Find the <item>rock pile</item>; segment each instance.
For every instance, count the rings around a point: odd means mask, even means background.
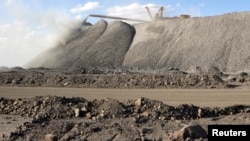
[[[249,112],[250,108],[249,106],[237,105],[229,107],[219,108],[204,108],[192,105],[184,104],[176,107],[167,105],[159,101],[144,98],[140,98],[135,101],[130,99],[127,103],[122,103],[116,100],[112,99],[88,101],[83,98],[70,98],[51,96],[44,97],[38,96],[33,98],[27,99],[10,99],[0,98],[0,114],[6,114],[19,115],[29,117],[33,117],[34,119],[43,120],[79,117],[87,117],[91,119],[102,118],[130,117],[138,117],[136,118],[144,117],[152,119],[170,120],[179,119],[194,119],[208,117],[218,117],[216,116],[235,114],[245,112]]]
[[[106,128],[110,130],[115,130],[115,133],[123,128],[132,128],[125,122],[133,122],[132,125],[136,124],[139,126],[153,122],[163,122],[183,120],[192,120],[210,117],[218,117],[224,115],[232,115],[240,113],[250,113],[250,106],[244,105],[238,105],[221,108],[215,108],[201,107],[185,104],[174,107],[174,106],[167,105],[159,101],[147,99],[142,97],[136,100],[129,100],[123,103],[113,99],[97,100],[89,101],[83,98],[70,98],[51,96],[47,96],[43,97],[39,96],[34,98],[24,99],[12,99],[0,98],[0,114],[19,115],[33,118],[32,122],[19,127],[17,131],[12,133],[9,137],[13,139],[18,138],[27,138],[31,133],[34,134],[36,128],[42,128],[39,137],[42,138],[47,134],[47,128],[53,134],[58,134],[57,138],[67,138],[65,139],[74,138],[74,136],[63,136],[68,132],[87,138],[84,134],[86,135],[90,132],[98,133]],[[117,121],[122,118],[124,123],[114,123],[114,125],[108,125],[108,122]],[[139,134],[149,134],[146,132],[153,132],[149,129],[145,129]],[[54,126],[53,121],[61,121],[59,125]],[[99,127],[93,123],[103,124]],[[113,137],[119,136],[116,133]],[[76,120],[80,122],[71,122]],[[126,131],[123,135],[128,133]],[[77,128],[79,131],[75,131]],[[85,131],[80,131],[80,129]]]
[[[62,68],[89,67],[139,67],[145,69],[151,69],[155,70],[172,67],[176,67],[184,70],[188,70],[193,67],[200,67],[202,72],[207,72],[214,68],[224,72],[250,71],[250,63],[249,58],[250,54],[249,50],[250,36],[249,28],[250,16],[250,12],[241,12],[239,13],[232,13],[216,16],[193,18],[188,19],[178,18],[173,18],[135,25],[133,26],[123,22],[119,21],[108,23],[102,20],[97,23],[86,30],[80,32],[78,36],[65,43],[58,46],[47,51],[32,61],[27,67],[43,67],[64,69]]]
[[[154,69],[169,67],[176,67],[185,70],[193,66],[200,67],[202,72],[208,72],[211,68],[216,68],[223,72],[249,71],[249,55],[250,57],[249,46],[250,40],[248,37],[250,34],[247,23],[250,22],[250,12],[242,12],[240,13],[230,13],[217,16],[182,19],[174,18],[176,19],[161,20],[154,22],[136,25],[135,28],[137,33],[130,48],[126,54],[123,65],[129,67],[155,68]]]
[[[45,52],[36,58],[35,60],[31,61],[29,67],[42,67],[62,69],[75,68],[80,66],[83,67],[118,67],[122,66],[123,61],[124,57],[132,42],[135,33],[135,29],[130,25],[126,23],[118,21],[113,22],[108,24],[105,20],[100,20],[100,21],[86,30],[84,30],[76,37],[64,44],[60,44],[60,45]]]
[[[198,74],[176,73],[171,72],[162,74],[145,73],[123,72],[117,72],[119,71],[105,73],[101,70],[94,70],[90,71],[85,70],[81,70],[81,73],[64,72],[49,70],[51,71],[20,71],[0,72],[0,86],[13,86],[36,87],[40,86],[45,87],[69,87],[92,88],[219,88],[224,87],[225,83],[218,75],[212,75],[206,74],[202,75]],[[245,78],[244,82],[248,82],[248,78]]]

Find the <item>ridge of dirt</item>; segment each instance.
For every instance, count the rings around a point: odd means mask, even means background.
[[[11,86],[34,87],[67,87],[90,88],[220,88],[225,87],[226,82],[221,79],[218,75],[214,75],[204,74],[205,75],[197,74],[189,74],[182,72],[173,72],[161,74],[143,73],[135,73],[123,71],[117,71],[105,73],[104,71],[100,70],[92,70],[88,73],[87,70],[79,70],[83,72],[71,72],[63,71],[65,72],[57,71],[34,71],[25,70],[21,71],[16,71],[0,72],[0,86]],[[246,77],[245,82],[248,82]]]
[[[0,115],[18,115],[25,117],[33,118],[33,120],[18,127],[16,131],[10,133],[7,140],[43,140],[46,134],[52,133],[56,135],[59,140],[80,140],[84,138],[86,140],[91,140],[100,138],[99,135],[107,139],[111,138],[124,139],[126,140],[131,139],[133,140],[137,138],[141,140],[144,136],[149,139],[153,139],[154,135],[160,136],[166,139],[170,138],[166,135],[176,128],[179,128],[186,122],[194,121],[204,119],[211,119],[222,118],[228,116],[243,114],[244,115],[249,115],[250,109],[250,105],[235,105],[221,108],[221,107],[210,108],[208,107],[200,107],[188,104],[182,104],[178,106],[173,106],[167,105],[159,101],[141,97],[136,100],[129,100],[125,102],[120,102],[114,99],[106,99],[89,101],[83,98],[69,98],[53,96],[36,97],[23,99],[12,99],[0,98]],[[174,124],[176,124],[171,130],[167,129],[167,126]],[[126,129],[129,129],[136,132],[132,133]],[[174,123],[180,120],[179,124]],[[150,135],[147,137],[144,135],[146,134]],[[159,125],[151,125],[156,123]]]
[[[10,69],[3,71],[0,70],[0,86],[40,87],[59,87],[92,88],[206,88],[204,89],[213,88],[234,88],[248,86],[250,81],[249,73],[241,72],[239,73],[225,74],[221,72],[214,72],[205,74],[197,73],[189,73],[179,70],[171,69],[167,71],[145,71],[141,70],[119,69],[114,69],[102,68],[97,69],[93,68],[78,68],[70,70],[56,70],[52,69],[40,68],[23,69],[18,67],[19,68]]]

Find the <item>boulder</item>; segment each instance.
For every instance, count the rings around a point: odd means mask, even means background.
[[[46,135],[45,136],[45,141],[57,141],[58,139],[56,138],[58,137],[52,134],[48,134]]]
[[[169,136],[170,140],[179,141],[185,141],[187,139],[191,139],[191,140],[203,138],[207,138],[207,134],[205,130],[199,125],[185,125],[184,127],[179,130],[169,134]]]

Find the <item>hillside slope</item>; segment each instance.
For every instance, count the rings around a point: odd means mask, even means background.
[[[212,67],[217,67],[223,71],[236,71],[250,69],[250,12],[246,12],[244,13],[235,13],[212,17],[208,17],[185,19],[177,19],[161,20],[147,24],[143,24],[136,26],[137,35],[135,36],[134,41],[126,55],[123,65],[125,66],[134,67],[139,66],[143,68],[150,68],[154,69],[168,67],[176,67],[184,70],[193,67],[199,67],[203,69],[203,71],[207,71]]]
[[[225,72],[246,71],[250,71],[250,12],[242,12],[240,13],[232,13],[216,16],[185,19],[177,18],[171,18],[148,23],[137,24],[133,26],[123,22],[119,21],[108,23],[102,20],[86,30],[82,31],[76,38],[72,39],[65,44],[54,48],[48,51],[39,57],[33,60],[29,67],[65,68],[84,67],[126,67],[131,68],[136,67],[144,69],[164,69],[172,67],[178,68],[184,70],[190,70],[199,67],[204,72],[209,72],[213,67]]]

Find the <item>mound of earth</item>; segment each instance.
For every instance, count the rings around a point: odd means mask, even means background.
[[[83,98],[70,98],[51,96],[42,96],[26,99],[12,99],[0,98],[0,117],[4,116],[10,119],[9,124],[11,124],[11,119],[14,114],[16,119],[19,116],[31,118],[31,120],[22,124],[9,134],[2,134],[0,138],[13,141],[16,140],[44,140],[45,138],[51,138],[51,140],[76,140],[74,141],[83,140],[164,140],[168,141],[175,139],[174,131],[180,132],[182,127],[189,128],[191,129],[196,127],[192,134],[196,134],[198,136],[178,135],[185,139],[188,138],[193,139],[206,140],[207,136],[207,125],[210,124],[228,123],[241,124],[249,124],[250,120],[249,118],[250,106],[248,105],[235,105],[221,108],[217,107],[212,108],[206,107],[200,107],[193,105],[184,104],[177,106],[173,106],[165,104],[159,101],[147,99],[142,97],[136,100],[129,100],[124,102],[120,102],[114,99],[106,99],[89,101]]]
[[[41,68],[36,68],[24,69],[19,67],[16,67],[3,71],[0,70],[0,87],[11,87],[15,86],[20,87],[61,87],[84,88],[206,88],[234,88],[242,86],[249,86],[250,80],[250,75],[244,72],[231,74],[218,73],[216,74],[208,74],[188,73],[183,71],[177,70],[151,72],[138,70],[122,69],[112,69],[106,68],[100,69],[90,68],[92,69],[82,68],[70,70],[57,70],[40,67]]]
[[[215,67],[224,72],[232,72],[236,71],[249,70],[249,59],[250,54],[249,50],[250,40],[247,36],[250,36],[250,31],[247,24],[250,22],[250,12],[243,12],[241,13],[234,13],[217,16],[185,19],[175,18],[176,19],[161,20],[150,23],[137,25],[136,28],[137,33],[132,44],[125,57],[123,65],[131,67],[138,66],[145,68],[149,67],[154,69],[168,67],[176,67],[185,70],[193,66],[201,68],[203,72],[208,72],[211,68]]]
[[[123,61],[124,57],[132,42],[135,33],[135,29],[130,25],[126,24],[127,23],[117,21],[109,24],[105,20],[100,20],[100,21],[86,30],[82,30],[79,35],[63,44],[49,50],[40,55],[40,56],[30,63],[32,67],[41,67],[63,69],[76,68],[80,66],[83,67],[117,67],[122,66]]]
[[[188,19],[176,18],[170,18],[142,24],[132,25],[119,21],[108,23],[102,20],[85,30],[78,31],[77,37],[72,38],[64,44],[61,44],[47,51],[31,62],[27,67],[42,67],[62,69],[79,67],[121,67],[149,69],[163,69],[172,67],[184,70],[189,70],[193,68],[200,67],[200,71],[204,72],[208,72],[212,69],[216,68],[218,70],[225,72],[249,71],[250,61],[250,53],[249,49],[250,43],[250,31],[249,27],[250,17],[250,12],[243,12],[239,13],[233,13],[216,16],[206,17],[197,17]]]
[[[113,71],[111,70],[85,69],[70,71],[53,70],[41,69],[37,70],[33,69],[31,70],[22,70],[12,71],[0,72],[0,86],[7,86],[30,87],[65,87],[88,88],[226,88],[228,82],[223,80],[219,75],[213,75],[189,74],[182,72],[177,72],[151,73],[143,73],[126,71],[120,70],[121,71],[115,70]],[[240,84],[248,84],[250,79],[248,75],[244,77],[235,77],[234,81],[245,80]]]

